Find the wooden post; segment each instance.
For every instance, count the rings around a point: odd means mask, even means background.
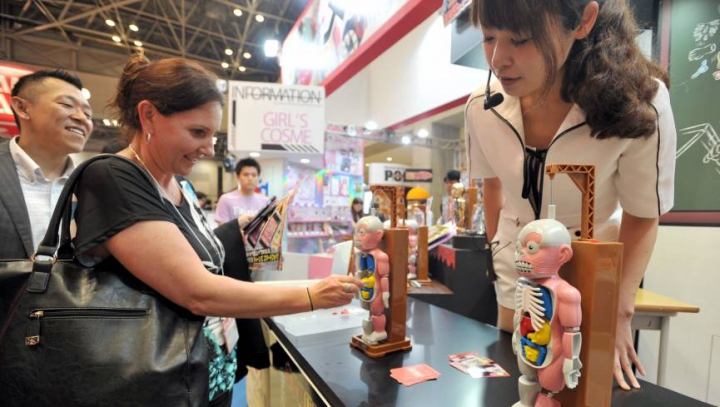
[[[612,398],[615,339],[620,280],[622,273],[622,258],[623,244],[614,242],[606,242],[572,241],[573,257],[561,270],[560,276],[579,290],[581,294],[582,319],[581,326],[582,342],[580,358],[583,365],[578,385],[574,390],[565,389],[556,396],[563,406],[574,407],[610,407]]]
[[[381,191],[385,193],[391,201],[390,216],[391,228],[394,228],[398,226],[398,220],[406,220],[406,212],[404,192],[404,186],[382,185],[371,185],[370,190],[374,195],[377,191]]]
[[[429,230],[428,226],[420,226],[417,230],[418,251],[417,260],[417,280],[421,283],[426,283],[431,281],[428,274],[428,265],[429,257],[428,246]]]
[[[387,339],[377,345],[369,345],[361,339],[362,335],[353,336],[350,345],[360,350],[368,356],[374,358],[382,357],[389,353],[412,349],[412,344],[406,336],[407,285],[408,261],[408,241],[409,231],[405,228],[392,228],[385,231],[381,248],[388,255],[390,264],[390,291],[389,308],[384,311],[387,319],[386,325]]]
[[[477,187],[469,187],[466,191],[466,196],[465,201],[466,203],[464,228],[469,231],[470,230],[474,230],[473,226],[473,220],[475,211],[475,207],[477,204],[477,195],[478,191]]]

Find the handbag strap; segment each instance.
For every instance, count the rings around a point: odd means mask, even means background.
[[[47,288],[53,264],[57,262],[57,257],[60,227],[63,223],[63,244],[59,253],[63,258],[71,254],[69,227],[72,209],[72,196],[81,176],[88,166],[97,161],[111,158],[126,161],[134,165],[150,185],[155,185],[149,175],[132,161],[124,157],[113,154],[101,154],[87,160],[77,167],[70,176],[63,189],[56,205],[45,235],[36,252],[31,258],[33,262],[33,271],[27,288],[29,292],[43,293]]]

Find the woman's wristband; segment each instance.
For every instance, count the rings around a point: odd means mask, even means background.
[[[310,305],[311,311],[314,311],[314,306],[312,298],[309,287],[306,287],[308,297]]]

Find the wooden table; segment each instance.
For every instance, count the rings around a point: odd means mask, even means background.
[[[632,323],[633,330],[660,330],[660,336],[658,362],[658,372],[657,385],[665,387],[665,380],[667,357],[667,352],[669,333],[669,318],[680,312],[687,313],[697,313],[701,310],[697,306],[657,294],[643,289],[639,289],[636,295],[635,308],[635,312]]]

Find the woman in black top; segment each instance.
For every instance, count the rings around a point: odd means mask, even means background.
[[[76,211],[77,232],[75,246],[78,259],[90,266],[113,256],[131,273],[165,298],[196,315],[206,316],[201,338],[194,346],[207,346],[210,350],[210,394],[196,397],[204,397],[213,405],[230,405],[229,391],[234,381],[236,350],[228,351],[223,344],[233,342],[232,336],[224,333],[223,326],[234,318],[255,318],[300,312],[343,305],[353,298],[361,283],[352,277],[332,276],[309,287],[273,287],[253,284],[224,276],[238,270],[223,270],[226,250],[234,254],[244,251],[243,246],[225,247],[206,223],[191,187],[177,182],[175,175],[188,176],[197,160],[214,154],[212,138],[220,126],[224,96],[215,87],[216,77],[198,64],[178,58],[150,62],[142,55],[133,55],[127,63],[119,82],[114,104],[119,113],[119,121],[128,136],[129,146],[117,154],[122,158],[101,160],[90,165],[82,176],[77,190],[78,204]],[[238,223],[229,222],[220,229],[236,236],[240,233]],[[140,172],[146,171],[155,182],[151,184]]]

